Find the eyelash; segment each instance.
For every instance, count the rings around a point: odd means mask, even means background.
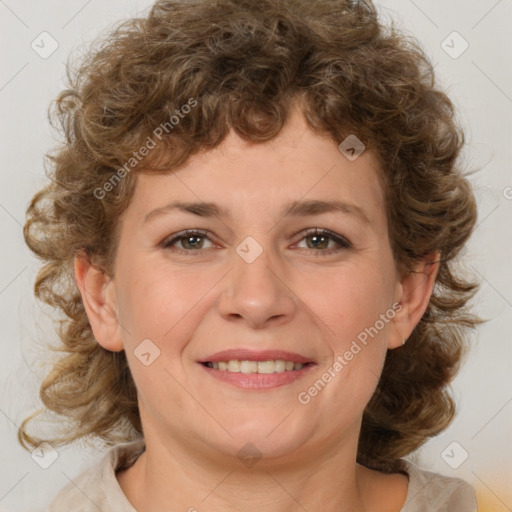
[[[313,249],[305,249],[311,254],[318,257],[325,256],[344,250],[352,248],[352,244],[347,239],[336,234],[328,230],[315,228],[310,228],[305,231],[303,237],[298,241],[301,241],[309,236],[326,236],[340,246],[339,248],[323,249],[319,250]],[[197,229],[192,229],[190,230],[186,230],[169,239],[164,240],[160,246],[164,249],[170,249],[173,244],[181,240],[194,236],[198,236],[202,238],[208,238],[208,232]],[[198,253],[202,251],[202,249],[184,249],[174,248],[177,252],[189,255],[192,253]]]

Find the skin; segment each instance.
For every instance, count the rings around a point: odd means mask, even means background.
[[[166,175],[138,175],[134,197],[120,220],[120,239],[112,278],[80,256],[75,259],[75,275],[96,340],[110,351],[125,350],[137,389],[147,449],[132,467],[116,475],[122,490],[137,510],[258,511],[290,512],[298,510],[398,512],[406,499],[408,480],[403,474],[386,475],[356,464],[357,441],[364,409],[375,389],[387,351],[399,348],[418,323],[429,302],[438,268],[433,255],[418,264],[416,273],[399,278],[389,243],[384,198],[377,176],[376,158],[367,150],[354,161],[349,161],[330,138],[312,131],[297,108],[277,138],[262,144],[247,143],[232,131],[218,148],[194,155],[182,167]],[[243,390],[213,378],[196,362],[220,350],[238,347],[260,349],[276,348],[306,355],[317,363],[305,378],[271,390]],[[362,333],[396,302],[403,306],[385,326],[306,406],[298,402],[298,394],[307,390]],[[290,200],[342,200],[362,207],[370,223],[337,211],[302,217],[284,217],[280,211]],[[174,210],[142,223],[147,213],[173,200],[214,202],[232,211],[232,218],[206,218]],[[160,349],[160,356],[147,367],[134,356],[134,349],[148,337]],[[249,264],[235,250],[247,236],[252,236],[264,252]],[[187,246],[188,237],[164,249],[161,242],[186,229],[203,229],[210,233]],[[327,229],[351,241],[351,248],[340,247],[332,238],[319,242],[303,231],[313,228]],[[262,456],[251,468],[242,464],[236,453],[250,441]],[[322,248],[340,250],[322,256]]]

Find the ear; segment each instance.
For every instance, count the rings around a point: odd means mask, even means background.
[[[93,264],[83,252],[74,257],[74,272],[77,285],[81,294],[83,303],[95,338],[101,346],[110,351],[120,351],[124,349],[120,333],[120,327],[117,316],[117,305],[115,296],[114,281],[101,269]]]
[[[396,308],[396,314],[390,323],[390,327],[388,339],[388,348],[391,349],[397,348],[403,345],[421,319],[427,308],[434,288],[435,281],[439,268],[440,251],[433,251],[418,263],[412,272],[408,272],[397,285],[397,292],[395,297],[395,301],[401,304],[401,308]]]

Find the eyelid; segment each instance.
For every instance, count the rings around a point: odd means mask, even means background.
[[[344,236],[324,228],[318,228],[307,228],[299,233],[301,235],[301,239],[299,241],[308,236],[317,235],[321,236],[322,235],[328,236],[332,240],[339,244],[342,247],[346,249],[353,248],[352,243]],[[334,251],[334,249],[325,249],[324,252]],[[312,249],[312,251],[317,252],[323,252],[321,251],[316,251]]]
[[[353,248],[352,243],[344,236],[336,233],[324,228],[313,227],[304,229],[295,236],[301,236],[296,243],[301,241],[308,236],[326,236],[337,244],[339,248],[323,249],[305,249],[310,253],[315,253],[319,256],[326,255],[344,250]],[[216,242],[212,237],[210,232],[206,230],[198,228],[193,228],[181,231],[166,237],[159,245],[164,249],[168,249],[174,244],[187,237],[196,236],[208,239],[215,244]],[[188,250],[179,248],[175,248],[176,252],[191,254],[198,254],[207,249],[196,249]]]
[[[165,238],[159,245],[165,248],[169,247],[174,243],[180,240],[189,236],[199,235],[204,238],[207,238],[213,242],[211,239],[211,233],[206,230],[198,228],[194,228],[190,229],[187,229],[173,234]],[[194,252],[192,251],[185,251],[188,252]]]

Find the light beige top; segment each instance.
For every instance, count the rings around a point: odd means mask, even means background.
[[[115,471],[130,467],[144,450],[144,439],[122,444],[112,447],[97,465],[85,471],[62,489],[53,500],[45,512],[136,512],[122,491],[116,478]],[[444,476],[424,470],[410,461],[403,459],[409,478],[408,494],[402,512],[477,512],[477,503],[474,489],[466,482],[458,478]]]

